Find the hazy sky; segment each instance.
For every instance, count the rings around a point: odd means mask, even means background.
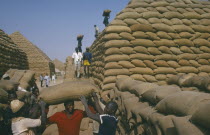
[[[82,47],[84,51],[86,47],[91,45],[95,39],[94,34],[94,24],[98,25],[101,32],[104,28],[103,21],[103,15],[102,17],[103,10],[108,9],[112,10],[111,15],[109,21],[113,20],[117,13],[119,13],[128,4],[129,0],[0,0],[0,29],[1,29],[8,34],[18,31],[21,33],[30,41],[35,45],[36,45],[44,52],[53,60],[56,58],[64,62],[67,56],[71,56],[77,44],[76,38],[78,34],[84,34],[83,45]]]

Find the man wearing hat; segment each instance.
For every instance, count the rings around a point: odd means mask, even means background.
[[[27,113],[24,102],[22,102],[18,100],[13,100],[12,102],[11,100],[10,106],[12,111],[15,115],[13,119],[12,117],[12,131],[13,135],[32,134],[32,135],[34,134],[32,130],[29,130],[29,128],[32,128],[37,127],[43,125],[45,125],[46,121],[45,122],[46,118],[45,107],[46,103],[42,101],[40,102],[41,112],[41,119],[35,119],[25,118],[25,114]]]

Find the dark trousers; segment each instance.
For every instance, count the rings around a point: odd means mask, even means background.
[[[43,79],[41,82],[41,87],[43,87]]]

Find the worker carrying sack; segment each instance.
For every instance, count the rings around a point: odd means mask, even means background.
[[[51,105],[58,104],[62,103],[69,100],[79,100],[79,97],[83,95],[84,96],[88,96],[93,92],[98,92],[98,87],[93,84],[87,81],[68,81],[70,82],[65,82],[61,84],[56,85],[51,87],[46,88],[42,90],[39,96],[39,100],[40,99],[46,102],[46,103]]]

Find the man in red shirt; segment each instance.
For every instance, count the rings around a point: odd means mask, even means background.
[[[79,135],[80,127],[81,122],[84,116],[85,118],[86,114],[84,111],[80,110],[74,109],[74,101],[69,101],[64,103],[65,109],[64,111],[55,113],[55,114],[48,118],[48,123],[56,123],[58,127],[59,133],[59,135]],[[91,107],[89,107],[92,111],[94,114],[93,108]]]

